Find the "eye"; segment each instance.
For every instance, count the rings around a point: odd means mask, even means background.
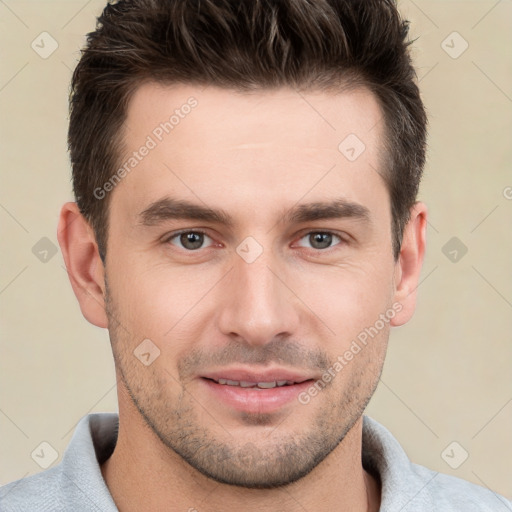
[[[328,231],[310,231],[304,235],[300,240],[305,239],[309,241],[311,245],[309,246],[313,249],[320,250],[328,249],[332,247],[332,243],[334,238],[336,238],[342,242],[342,243],[346,241],[339,235],[335,233]]]
[[[196,251],[203,248],[205,238],[212,240],[204,231],[197,229],[193,230],[185,230],[172,234],[163,240],[163,243],[169,243],[176,245],[180,248],[190,252]],[[334,241],[338,239],[340,243],[347,243],[340,235],[330,231],[310,231],[301,237],[301,240],[305,239],[310,243],[309,248],[322,251],[331,248]],[[298,244],[303,247],[309,247],[301,244]]]
[[[173,243],[172,240],[177,239],[179,245],[177,246],[188,251],[194,251],[202,248],[204,241],[205,237],[211,240],[211,239],[204,231],[198,230],[190,230],[188,231],[183,231],[173,234],[165,239],[163,243]]]

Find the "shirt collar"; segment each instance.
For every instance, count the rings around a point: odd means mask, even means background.
[[[417,470],[421,467],[411,463],[401,446],[391,433],[382,424],[364,414],[363,419],[362,448],[362,466],[381,483],[381,503],[380,512],[395,512],[399,510],[406,512],[410,505],[417,509],[434,510],[433,500],[428,490],[428,484],[439,474],[435,472],[422,472]],[[77,501],[87,499],[102,511],[109,512],[118,511],[103,478],[100,466],[112,453],[117,441],[119,418],[117,413],[92,413],[82,418],[76,428],[70,443],[63,457],[62,483]]]

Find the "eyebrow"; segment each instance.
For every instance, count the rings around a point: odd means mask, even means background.
[[[172,198],[167,196],[152,203],[138,215],[138,223],[145,226],[153,226],[158,225],[168,220],[180,219],[187,220],[195,220],[221,224],[231,228],[236,224],[232,217],[225,210],[212,208],[181,199]],[[344,198],[337,198],[329,201],[320,201],[297,205],[286,211],[282,212],[279,223],[302,223],[315,220],[350,218],[371,224],[371,215],[369,209],[361,204],[350,201]]]

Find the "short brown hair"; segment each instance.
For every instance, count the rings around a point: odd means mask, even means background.
[[[72,78],[68,140],[73,176],[73,189],[79,209],[93,228],[101,257],[104,262],[107,246],[109,196],[98,200],[92,192],[110,179],[118,166],[128,102],[136,88],[146,81],[218,86],[241,91],[289,86],[301,90],[326,90],[344,87],[365,86],[375,94],[384,113],[386,166],[381,171],[390,194],[394,258],[398,258],[404,229],[417,194],[425,160],[427,120],[408,49],[408,22],[401,19],[393,0],[120,0],[106,6],[97,21],[96,31],[87,34],[87,42]]]

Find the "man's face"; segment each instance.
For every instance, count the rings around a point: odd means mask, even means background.
[[[389,312],[393,310],[395,264],[392,254],[390,201],[382,176],[380,148],[383,126],[380,109],[373,95],[364,90],[335,94],[300,94],[288,89],[243,94],[221,89],[147,84],[138,89],[128,106],[122,163],[143,145],[149,147],[118,184],[111,196],[106,273],[108,281],[107,312],[116,368],[134,406],[119,413],[141,415],[162,442],[199,471],[219,481],[252,487],[269,487],[295,481],[318,465],[340,442],[362,414],[379,381],[389,333]],[[181,209],[165,208],[164,199],[183,201],[223,213],[226,218],[176,218],[169,214]],[[332,215],[311,215],[324,202],[342,205]],[[172,128],[160,127],[178,109]],[[191,96],[198,102],[191,108],[183,107]],[[300,206],[319,203],[308,209]]]

